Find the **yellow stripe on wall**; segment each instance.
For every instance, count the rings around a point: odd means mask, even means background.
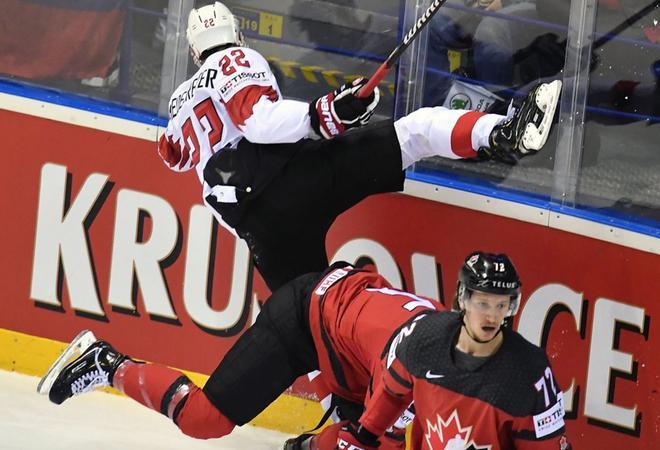
[[[64,349],[69,344],[4,329],[0,329],[0,369],[41,377]],[[323,414],[322,408],[318,402],[289,395],[283,394],[256,418],[250,423],[256,426],[275,430],[291,434],[300,434],[315,427]],[[203,386],[209,377],[206,375],[188,371],[183,371],[196,385]],[[112,393],[124,395],[113,389],[107,389]]]

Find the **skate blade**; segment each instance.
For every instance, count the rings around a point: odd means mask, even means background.
[[[545,144],[549,135],[562,86],[562,83],[559,79],[552,82],[545,84],[540,88],[544,92],[540,92],[536,99],[536,105],[545,112],[543,118],[538,126],[532,123],[527,124],[524,135],[522,139],[522,143],[525,150],[532,151],[539,151]],[[547,108],[543,110],[543,104],[539,104],[539,100],[542,96]]]
[[[48,394],[54,382],[64,367],[73,359],[79,356],[97,340],[94,334],[88,330],[84,330],[78,334],[51,366],[40,381],[37,387],[37,391],[39,394],[46,395]]]

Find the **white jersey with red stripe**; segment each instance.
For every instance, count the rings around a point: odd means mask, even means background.
[[[242,136],[254,143],[278,143],[295,142],[309,135],[311,131],[307,103],[283,99],[275,78],[263,56],[254,50],[243,47],[230,47],[209,56],[197,72],[174,91],[169,102],[169,120],[166,132],[160,139],[158,152],[168,167],[176,171],[186,171],[195,167],[200,181],[204,184],[203,169],[211,156],[225,147],[235,147]],[[209,193],[210,188],[205,185],[203,195],[204,199]]]

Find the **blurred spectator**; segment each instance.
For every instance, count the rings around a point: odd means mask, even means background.
[[[0,22],[0,73],[35,80],[49,79],[72,80],[79,80],[97,77],[106,78],[117,55],[125,14],[124,6],[125,0],[3,0]]]
[[[499,13],[511,17],[511,19],[500,17],[485,17],[480,24],[475,33],[474,52],[474,68],[477,79],[492,85],[510,87],[519,82],[515,56],[517,52],[529,45],[541,34],[547,31],[532,22],[538,20],[537,5],[557,1],[555,0],[534,0],[521,2],[495,10]],[[557,54],[549,50],[544,57],[556,61],[552,56]],[[562,53],[559,63],[563,67],[564,58]]]
[[[456,75],[477,80],[491,91],[534,83],[544,78],[557,76],[564,67],[566,55],[566,37],[571,5],[571,0],[450,0],[446,8],[440,11],[431,23],[425,84],[425,106],[448,103],[444,100],[451,87],[457,84],[453,79]],[[648,48],[610,41],[619,33],[630,38],[655,44],[660,43],[660,0],[640,5],[638,0],[599,0],[596,20],[597,36],[594,41],[591,69],[595,69],[602,58],[608,60],[608,68],[595,75],[609,86],[601,84],[598,91],[608,91],[613,105],[619,107],[630,100],[640,81],[648,81],[650,71],[645,67],[649,64]],[[461,65],[451,76],[448,50],[461,51]],[[479,8],[487,13],[496,11],[497,15],[481,13]],[[635,56],[631,65],[631,50]]]
[[[398,44],[394,30],[382,29],[388,26],[395,27],[398,10],[392,1],[386,5],[376,6],[365,2],[353,0],[293,0],[288,10],[289,25],[305,33],[308,43],[320,49],[332,50],[335,54],[341,52],[359,57],[366,55],[379,57],[384,60],[392,49]]]
[[[498,85],[510,85],[513,79],[513,53],[531,42],[539,34],[528,23],[482,14],[479,10],[520,18],[536,18],[536,0],[449,0],[446,7],[436,14],[431,23],[427,59],[427,70],[425,80],[425,106],[442,104],[451,86],[450,67],[448,50],[458,50],[467,55],[468,62],[461,62],[460,74]]]
[[[637,0],[599,0],[596,15],[595,35],[592,44],[590,93],[589,104],[639,114],[655,115],[658,91],[656,86],[658,74],[656,66],[659,56],[657,45],[660,41],[660,1],[646,1],[642,4]],[[554,31],[541,36],[529,46],[516,54],[516,64],[521,65],[522,83],[540,78],[555,76],[562,69],[566,48],[566,33]],[[546,20],[565,26],[568,24],[571,4],[569,0],[555,0],[551,2],[537,2],[538,15]],[[599,117],[599,121],[618,123],[637,120],[633,117],[614,116],[609,117]]]

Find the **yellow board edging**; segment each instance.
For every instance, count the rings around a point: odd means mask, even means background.
[[[68,344],[44,338],[29,335],[5,329],[0,329],[0,369],[41,377],[52,363]],[[323,414],[323,410],[318,402],[289,395],[283,394],[249,424],[256,426],[271,429],[291,434],[300,434],[315,427]],[[183,371],[196,385],[203,386],[208,378],[207,375],[183,370]],[[108,391],[119,394],[115,389],[108,389]]]

